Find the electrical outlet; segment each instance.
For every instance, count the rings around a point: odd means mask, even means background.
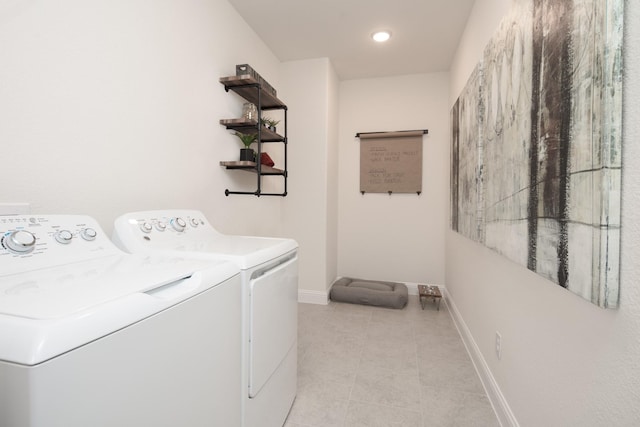
[[[502,339],[501,334],[497,331],[496,330],[495,341],[495,350],[497,358],[499,361],[501,358],[501,343]]]

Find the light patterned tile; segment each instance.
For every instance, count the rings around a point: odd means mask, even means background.
[[[326,306],[302,304],[299,313],[299,360],[298,395],[284,427],[380,426],[465,427],[497,426],[497,420],[448,310],[443,302],[440,310],[422,310],[416,296],[410,296],[408,307],[399,310],[332,302]]]
[[[314,352],[308,352],[303,360],[298,366],[298,375],[306,380],[315,381],[320,381],[324,380],[329,381],[352,384],[355,378],[359,364],[359,355],[347,356],[338,352],[328,352],[319,350]]]
[[[455,389],[422,386],[422,406],[424,426],[435,427],[499,427],[499,423],[487,397],[481,394],[469,393]]]
[[[370,341],[364,347],[360,359],[360,370],[365,369],[372,371],[379,369],[389,370],[398,373],[413,375],[417,378],[417,356],[415,343],[410,341],[409,342],[403,341],[399,342],[377,341],[379,342]]]
[[[465,346],[460,337],[457,335],[437,335],[433,336],[419,335],[416,338],[417,353],[419,359],[430,359],[435,358],[448,359],[469,360],[469,356]]]
[[[351,400],[365,403],[369,403],[410,409],[420,411],[420,382],[415,374],[407,374],[391,370],[383,369],[365,369],[361,368],[358,372],[351,394]]]
[[[461,410],[456,415],[454,418],[456,427],[500,427],[500,424],[493,409],[488,398],[484,395],[474,394],[467,394],[464,399]]]
[[[452,388],[467,392],[484,394],[484,390],[474,367],[470,360],[446,359],[433,358],[431,359],[419,359],[418,364],[419,376],[421,384],[427,386]]]
[[[297,398],[287,418],[287,422],[296,425],[319,427],[340,427],[344,425],[348,401],[340,401],[334,400],[326,401],[315,399]]]
[[[391,342],[396,341],[412,342],[415,337],[414,329],[409,322],[397,320],[393,321],[386,321],[373,319],[369,324],[366,333],[367,340],[387,341]]]
[[[454,418],[459,411],[466,394],[465,392],[459,390],[447,388],[426,386],[422,386],[421,393],[421,404],[423,419],[423,427],[454,427],[455,423]]]
[[[318,426],[342,426],[346,415],[346,410],[350,393],[351,386],[347,384],[320,380],[315,381],[302,378],[303,379],[299,379],[297,395],[286,422],[303,425]]]
[[[422,427],[422,417],[420,412],[401,408],[396,408],[350,401],[345,422],[345,427]]]
[[[442,317],[438,316],[431,319],[426,319],[419,322],[414,322],[414,331],[417,337],[420,336],[444,336],[442,335],[460,337],[459,333],[452,319],[451,319],[448,314]]]

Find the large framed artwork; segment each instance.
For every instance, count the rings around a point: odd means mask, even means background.
[[[484,51],[483,60],[478,64],[451,111],[452,132],[451,175],[451,229],[491,248],[542,276],[601,307],[617,308],[619,292],[622,82],[623,0],[518,0]]]

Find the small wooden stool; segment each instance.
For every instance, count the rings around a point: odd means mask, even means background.
[[[426,299],[431,298],[435,303],[436,301],[437,309],[439,311],[440,302],[442,295],[440,291],[438,286],[434,285],[418,285],[419,297],[422,309],[424,310],[425,304]]]

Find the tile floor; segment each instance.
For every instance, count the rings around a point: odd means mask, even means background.
[[[398,310],[332,302],[328,305],[299,304],[298,394],[284,427],[381,427],[394,426],[411,427],[470,426],[475,427],[500,426],[444,301],[438,312],[434,303],[428,302],[422,311],[417,296],[410,296],[409,304],[403,310]]]

